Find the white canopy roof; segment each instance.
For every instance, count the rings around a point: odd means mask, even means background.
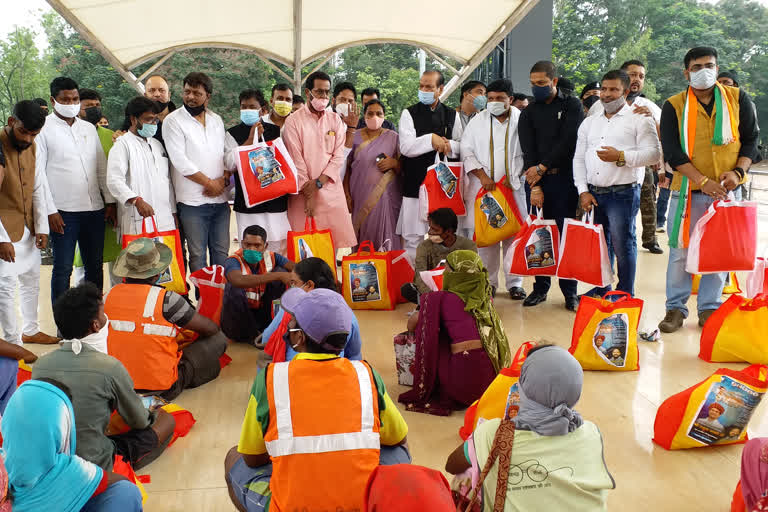
[[[474,0],[471,4],[461,1],[428,2],[417,0],[381,0],[371,3],[349,0],[280,0],[269,2],[245,0],[49,0],[47,1],[128,80],[135,85],[177,51],[198,47],[217,47],[240,48],[255,53],[273,67],[272,61],[279,62],[294,70],[292,77],[280,71],[290,82],[301,83],[301,68],[319,60],[315,67],[321,66],[340,49],[356,45],[387,42],[411,44],[422,48],[457,75],[452,82],[463,80],[536,4],[539,0]],[[130,71],[134,67],[160,57],[153,67],[137,79]],[[440,55],[451,57],[460,63],[459,70],[449,65]]]

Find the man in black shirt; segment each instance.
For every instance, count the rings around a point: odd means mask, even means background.
[[[559,88],[555,65],[548,61],[538,61],[531,70],[530,75],[532,90],[535,101],[522,112],[519,122],[519,136],[524,158],[524,167],[526,171],[526,191],[530,193],[530,204],[543,209],[543,218],[555,220],[562,232],[564,219],[575,217],[578,203],[578,194],[573,181],[572,163],[576,145],[578,128],[584,116],[581,103],[577,98],[565,95]],[[534,306],[545,301],[552,279],[547,276],[537,276],[532,293],[524,300],[524,306]],[[559,284],[565,299],[565,307],[573,312],[578,308],[577,281],[560,279]]]

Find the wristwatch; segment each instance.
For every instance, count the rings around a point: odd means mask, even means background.
[[[618,167],[622,167],[626,165],[626,161],[625,158],[624,151],[619,151],[619,156],[617,162],[616,160],[616,164]]]
[[[315,180],[316,187],[319,189],[322,189],[323,185],[322,181],[319,178]]]

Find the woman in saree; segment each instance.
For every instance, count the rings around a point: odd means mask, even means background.
[[[68,387],[50,379],[25,381],[11,397],[2,420],[3,456],[8,475],[8,493],[13,511],[102,512],[118,511],[125,512],[140,512],[142,508],[142,497],[138,488],[123,476],[104,471],[98,466],[75,455],[76,449],[75,420]]]
[[[397,132],[382,128],[385,117],[384,105],[375,98],[364,106],[365,127],[357,130],[354,136],[352,149],[348,161],[348,170],[346,174],[347,195],[353,223],[358,241],[370,240],[377,249],[387,240],[391,240],[391,250],[401,250],[400,236],[395,234],[402,201],[402,186],[399,174],[400,168]]]
[[[446,260],[446,269],[443,275],[443,290],[422,295],[419,310],[410,317],[408,329],[415,334],[414,385],[412,390],[400,395],[399,401],[406,405],[407,410],[438,415],[449,415],[452,411],[465,408],[480,397],[499,371],[510,364],[509,344],[500,319],[491,300],[491,287],[486,269],[477,253],[465,249],[449,253]]]

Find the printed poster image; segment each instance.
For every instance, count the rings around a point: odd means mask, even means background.
[[[362,302],[377,301],[381,299],[378,272],[373,262],[365,263],[350,263],[349,271],[350,275],[351,296],[353,302]]]
[[[444,162],[439,162],[435,168],[436,176],[442,189],[448,198],[453,198],[454,195],[457,188],[458,180],[448,166]]]
[[[528,269],[535,268],[541,268],[550,267],[555,265],[552,237],[551,230],[546,227],[542,227],[535,230],[529,238],[526,247],[526,264]]]
[[[519,410],[519,404],[520,398],[519,387],[518,382],[515,382],[510,388],[507,399],[504,418],[510,420],[515,418]]]
[[[693,421],[688,433],[689,437],[700,442],[707,444],[729,443],[739,441],[746,434],[746,427],[752,414],[762,398],[762,393],[756,391],[738,381],[727,376],[720,376],[720,382],[713,382]]]
[[[156,284],[161,285],[168,283],[173,281],[173,277],[171,269],[171,265],[162,273]],[[160,237],[155,237],[152,241],[165,244],[165,241]]]
[[[489,225],[493,228],[499,229],[505,225],[508,220],[501,206],[495,198],[490,194],[486,194],[482,197],[480,209],[485,215]]]
[[[626,363],[626,359],[628,340],[628,327],[629,329],[628,316],[626,313],[617,313],[602,320],[597,327],[593,339],[593,347],[603,360],[617,367],[624,367]]]
[[[272,151],[268,146],[248,151],[248,159],[251,171],[258,180],[262,189],[266,188],[272,184],[285,179],[285,176],[281,170],[281,166],[275,157]]]
[[[314,256],[312,251],[308,244],[304,239],[300,238],[298,241],[299,256],[299,260],[303,260],[310,257]]]

